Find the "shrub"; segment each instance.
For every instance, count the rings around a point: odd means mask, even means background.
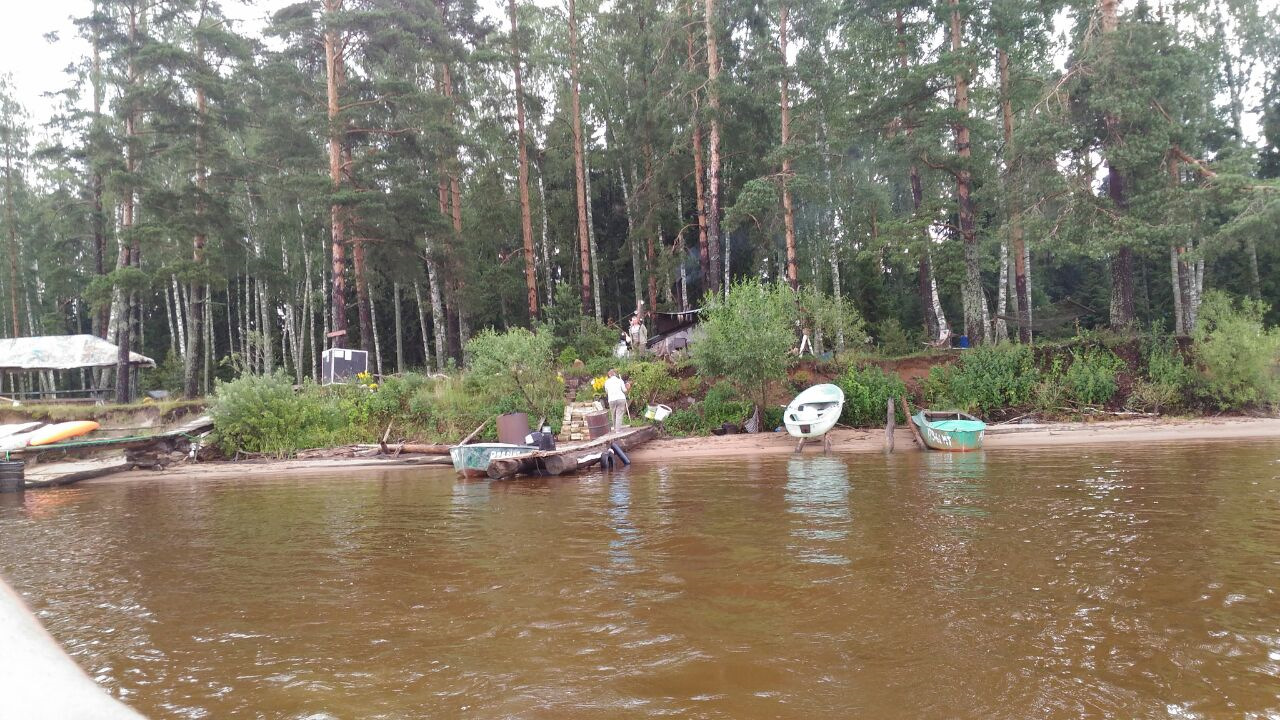
[[[1031,348],[1025,345],[1002,344],[991,346],[984,346],[965,352],[957,364],[947,367],[933,367],[922,385],[926,401],[934,405],[946,405],[985,415],[1000,409],[1023,407],[1031,401],[1038,377]]]
[[[1070,401],[1068,391],[1063,379],[1063,362],[1061,356],[1055,356],[1048,371],[1041,372],[1038,380],[1032,392],[1032,401],[1036,409],[1042,412],[1053,414],[1062,409]]]
[[[546,321],[539,327],[539,334],[545,333],[549,335],[553,352],[562,358],[564,350],[573,348],[574,359],[582,359],[586,362],[598,357],[611,357],[618,340],[618,333],[589,316],[582,315],[580,311],[580,299],[574,287],[568,283],[557,286],[555,297],[556,302],[546,310]]]
[[[1135,382],[1128,398],[1128,405],[1140,410],[1158,413],[1185,405],[1188,391],[1192,387],[1193,372],[1175,348],[1171,340],[1167,338],[1154,340],[1147,350],[1144,376]]]
[[[733,386],[723,381],[709,390],[700,406],[704,427],[710,429],[719,427],[726,423],[741,423],[752,413],[752,402],[740,400]]]
[[[1113,397],[1118,389],[1116,377],[1119,371],[1125,367],[1124,362],[1109,350],[1102,348],[1092,348],[1081,352],[1072,350],[1072,361],[1063,375],[1063,381],[1069,396],[1076,403],[1082,405],[1103,405]]]
[[[214,422],[213,442],[226,453],[262,453],[280,457],[290,455],[301,449],[324,446],[336,443],[345,432],[350,433],[348,413],[338,406],[334,396],[307,381],[296,393],[291,380],[282,371],[272,375],[247,375],[230,382],[217,384],[210,414]]]
[[[841,418],[842,423],[853,426],[870,426],[883,424],[886,418],[886,407],[888,399],[906,396],[906,388],[898,376],[884,372],[880,367],[872,365],[862,368],[851,368],[835,382],[845,393],[845,402]],[[899,421],[905,421],[899,408],[895,414]]]
[[[1239,409],[1252,406],[1273,406],[1280,400],[1280,382],[1277,377],[1276,368],[1280,355],[1280,331],[1264,328],[1263,318],[1268,308],[1263,302],[1246,299],[1237,304],[1224,294],[1217,292],[1206,293],[1194,333],[1195,355],[1202,369],[1199,385],[1202,395],[1222,409]]]
[[[876,324],[874,333],[880,353],[891,358],[910,354],[919,347],[918,339],[909,334],[902,326],[897,318],[889,317]]]
[[[703,328],[706,337],[693,346],[693,359],[700,375],[725,377],[745,395],[756,395],[763,407],[768,383],[783,377],[791,359],[789,352],[795,344],[795,324],[797,317],[796,295],[785,284],[747,280],[735,283],[729,290],[727,299],[709,295],[705,306]]]
[[[545,333],[534,333],[522,328],[514,328],[502,334],[486,328],[467,342],[467,354],[470,359],[470,372],[466,384],[481,402],[500,414],[508,412],[525,412],[534,417],[556,417],[563,406],[563,386],[553,367],[551,337]]]
[[[629,396],[633,408],[642,408],[646,405],[662,399],[671,399],[680,388],[679,380],[673,376],[667,364],[662,361],[652,361],[650,362],[638,362],[629,366],[626,377],[632,383]]]

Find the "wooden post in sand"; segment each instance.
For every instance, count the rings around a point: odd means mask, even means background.
[[[891,396],[887,401],[887,413],[885,443],[886,452],[892,453],[894,449],[894,437],[896,414],[894,399]]]

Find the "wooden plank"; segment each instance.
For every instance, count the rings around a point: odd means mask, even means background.
[[[484,422],[458,443],[460,445],[466,445],[477,435],[484,429],[492,418],[487,418]]]
[[[902,397],[901,403],[904,413],[907,419],[907,425],[911,430],[915,441],[919,444],[922,449],[928,449],[921,435],[912,418],[909,406],[905,397]]]

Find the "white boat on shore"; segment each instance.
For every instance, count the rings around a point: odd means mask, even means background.
[[[845,397],[842,390],[834,384],[820,384],[808,388],[795,397],[785,410],[783,416],[784,424],[789,434],[798,438],[811,438],[823,436],[833,428],[840,418]]]

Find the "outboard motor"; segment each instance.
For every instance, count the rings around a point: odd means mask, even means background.
[[[540,451],[550,451],[555,449],[555,439],[554,435],[548,432],[540,431],[533,431],[525,437],[525,444],[537,447]]]

